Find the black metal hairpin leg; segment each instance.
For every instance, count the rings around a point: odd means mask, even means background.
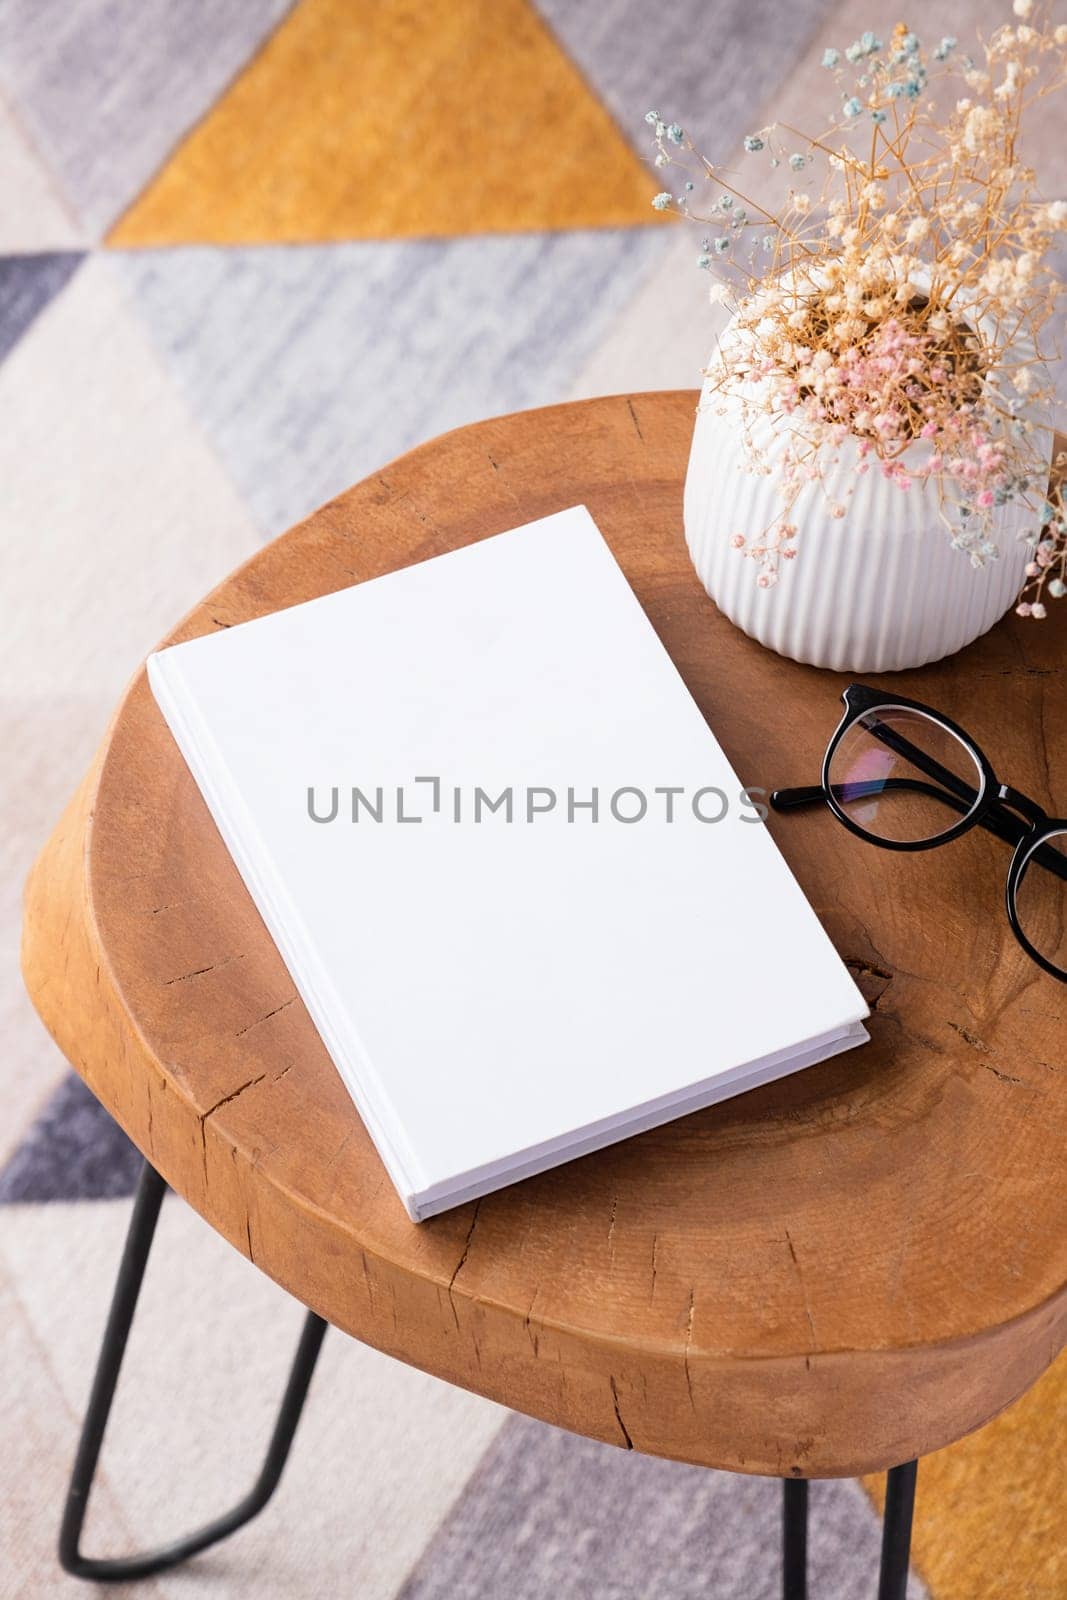
[[[905,1600],[909,1563],[913,1512],[918,1462],[913,1461],[891,1469],[887,1478],[878,1600]]]
[[[289,1453],[327,1326],[323,1318],[308,1312],[263,1465],[252,1490],[226,1514],[185,1537],[153,1551],[127,1557],[97,1558],[82,1555],[79,1545],[95,1473],[151,1245],[167,1184],[150,1164],[144,1162],[72,1474],[59,1537],[59,1561],[69,1574],[100,1582],[121,1582],[147,1577],[178,1564],[230,1535],[262,1510],[277,1487]],[[905,1600],[917,1466],[914,1461],[890,1470],[887,1481],[878,1600]],[[807,1600],[808,1480],[783,1480],[783,1600]]]
[[[252,1519],[265,1506],[278,1484],[293,1440],[327,1324],[314,1313],[308,1312],[263,1466],[253,1488],[232,1510],[186,1537],[153,1551],[121,1558],[98,1558],[82,1555],[79,1544],[100,1451],[166,1185],[162,1177],[146,1161],[141,1176],[68,1491],[59,1539],[59,1561],[67,1573],[103,1583],[143,1578],[172,1567],[221,1540]]]
[[[905,1600],[910,1558],[911,1530],[918,1462],[913,1461],[891,1469],[888,1474],[882,1540],[878,1600]],[[808,1481],[799,1479],[784,1479],[783,1484],[783,1537],[782,1586],[783,1600],[807,1600]]]
[[[783,1484],[783,1545],[782,1586],[783,1600],[807,1600],[807,1549],[809,1492],[807,1479],[784,1479]]]

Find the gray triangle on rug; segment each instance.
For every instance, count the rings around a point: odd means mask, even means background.
[[[84,257],[83,252],[48,252],[0,256],[0,361],[10,352],[42,311],[67,284]]]
[[[82,1080],[71,1073],[63,1079],[0,1173],[0,1204],[122,1198],[134,1193],[143,1158]]]

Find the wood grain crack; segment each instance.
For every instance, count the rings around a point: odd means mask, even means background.
[[[530,1342],[535,1358],[539,1353],[539,1346],[540,1342],[539,1335],[532,1326],[531,1319],[536,1301],[540,1292],[540,1286],[535,1290],[527,1311],[524,1316],[523,1322],[524,1330]]]
[[[235,1037],[240,1038],[253,1029],[289,1008],[296,1000],[295,994],[278,1006],[236,1031]]]
[[[204,1189],[206,1194],[209,1185],[207,1157],[206,1123],[219,1109],[235,1100],[248,1089],[263,1081],[267,1074],[263,1072],[249,1079],[227,1095],[223,1096],[204,1112],[198,1115],[198,1122],[200,1134],[201,1155]]]
[[[683,1365],[691,1410],[696,1411],[693,1393],[689,1360],[690,1350],[692,1341],[695,1303],[695,1288],[690,1288],[687,1312],[685,1342],[683,1357]]]
[[[227,957],[221,960],[164,981],[164,986],[170,986],[178,984],[223,968],[237,961],[244,959],[243,955]]]
[[[224,1106],[234,1101],[250,1088],[263,1081],[267,1075],[264,1071],[250,1078],[234,1090],[220,1098],[207,1110],[198,1116],[202,1131],[206,1121]]]
[[[876,1011],[881,1000],[893,979],[894,973],[887,967],[862,957],[850,957],[844,962],[856,979],[857,983],[872,1012]]]
[[[785,1231],[785,1240],[795,1267],[801,1291],[805,1313],[808,1323],[812,1341],[813,1353],[818,1343],[816,1328],[799,1259],[788,1228]]]
[[[983,1039],[962,1025],[949,1021],[948,1026],[954,1031],[974,1050],[981,1056],[988,1056],[995,1053]],[[998,1069],[991,1062],[983,1060],[979,1064],[1000,1081],[1017,1085],[1022,1083],[1024,1079]]]
[[[466,1236],[461,1255],[448,1283],[447,1290],[457,1331],[460,1326],[453,1295],[454,1286],[467,1261],[478,1220],[481,1200],[475,1202],[473,1216]]]
[[[949,1020],[948,1025],[954,1031],[972,1048],[984,1054],[990,1054],[991,1050],[984,1040],[964,1026]]]
[[[1058,668],[1044,668],[1032,665],[1020,664],[1022,665],[979,671],[976,675],[979,680],[997,678],[1040,678],[1058,675]]]
[[[1006,1083],[1017,1085],[1023,1082],[1021,1078],[1007,1073],[1000,1070],[988,1062],[981,1062],[982,1067],[999,1080]]]
[[[374,1285],[370,1274],[366,1252],[361,1249],[360,1253],[362,1274],[367,1293],[368,1302],[372,1317],[376,1314]]]
[[[613,1376],[609,1378],[615,1416],[624,1441],[624,1447],[628,1450],[634,1450],[633,1441],[629,1432],[626,1427],[621,1414],[617,1389],[615,1380]]]

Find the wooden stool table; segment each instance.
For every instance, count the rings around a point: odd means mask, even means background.
[[[909,856],[869,848],[824,813],[769,817],[770,829],[872,1006],[870,1045],[418,1225],[410,1223],[157,710],[141,670],[119,708],[98,757],[33,871],[27,888],[23,962],[29,992],[60,1047],[147,1160],[68,1504],[60,1555],[70,1570],[108,1579],[157,1570],[214,1541],[260,1508],[277,1482],[326,1322],[404,1361],[533,1416],[626,1449],[786,1480],[786,1594],[802,1596],[807,1479],[893,1468],[880,1592],[903,1596],[915,1459],[972,1431],[1020,1396],[1056,1356],[1066,1332],[1064,992],[1015,945],[1002,906],[1007,847],[979,828],[945,850]],[[741,635],[708,600],[688,561],[680,501],[696,395],[684,392],[603,399],[492,420],[439,438],[368,478],[260,552],[205,600],[165,641],[189,639],[401,567],[579,502],[589,508],[744,783],[765,788],[815,781],[846,679],[778,658]],[[77,1538],[158,1205],[169,1184],[233,1245],[312,1311],[265,1469],[251,1495],[227,1517],[169,1550],[105,1563],[80,1555]],[[1012,783],[1061,814],[1067,797],[1067,700],[1061,632],[1012,617],[954,660],[884,680],[963,723]],[[765,971],[765,1004],[776,1004],[775,971]]]

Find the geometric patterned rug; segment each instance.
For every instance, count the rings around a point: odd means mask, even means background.
[[[643,112],[655,104],[724,155],[772,116],[811,123],[828,89],[821,53],[882,22],[857,0],[677,0],[667,9],[628,0],[314,0],[62,0],[4,0],[0,60],[0,532],[5,557],[0,644],[0,1089],[0,1600],[85,1593],[53,1560],[57,1520],[138,1171],[138,1154],[62,1061],[31,1011],[16,976],[21,881],[87,764],[127,676],[181,612],[263,542],[390,457],[443,430],[495,413],[597,393],[695,385],[714,328],[692,235],[653,214]],[[149,1597],[349,1595],[365,1600],[769,1600],[778,1593],[779,1485],[622,1453],[510,1413],[330,1333],[281,1492],[261,1518],[178,1573],[137,1586]],[[255,1471],[299,1326],[300,1310],[172,1196],[165,1204],[90,1511],[86,1548],[111,1553],[178,1534],[240,1496]],[[1067,1364],[1062,1358],[1027,1397],[984,1430],[922,1464],[917,1501],[911,1600],[1061,1600],[1067,1593]],[[823,1600],[868,1596],[877,1559],[879,1483],[812,1485],[811,1590]],[[1002,0],[944,0],[926,31],[959,34],[1003,20]],[[1047,122],[1033,159],[1049,196],[1067,194],[1067,141]]]

